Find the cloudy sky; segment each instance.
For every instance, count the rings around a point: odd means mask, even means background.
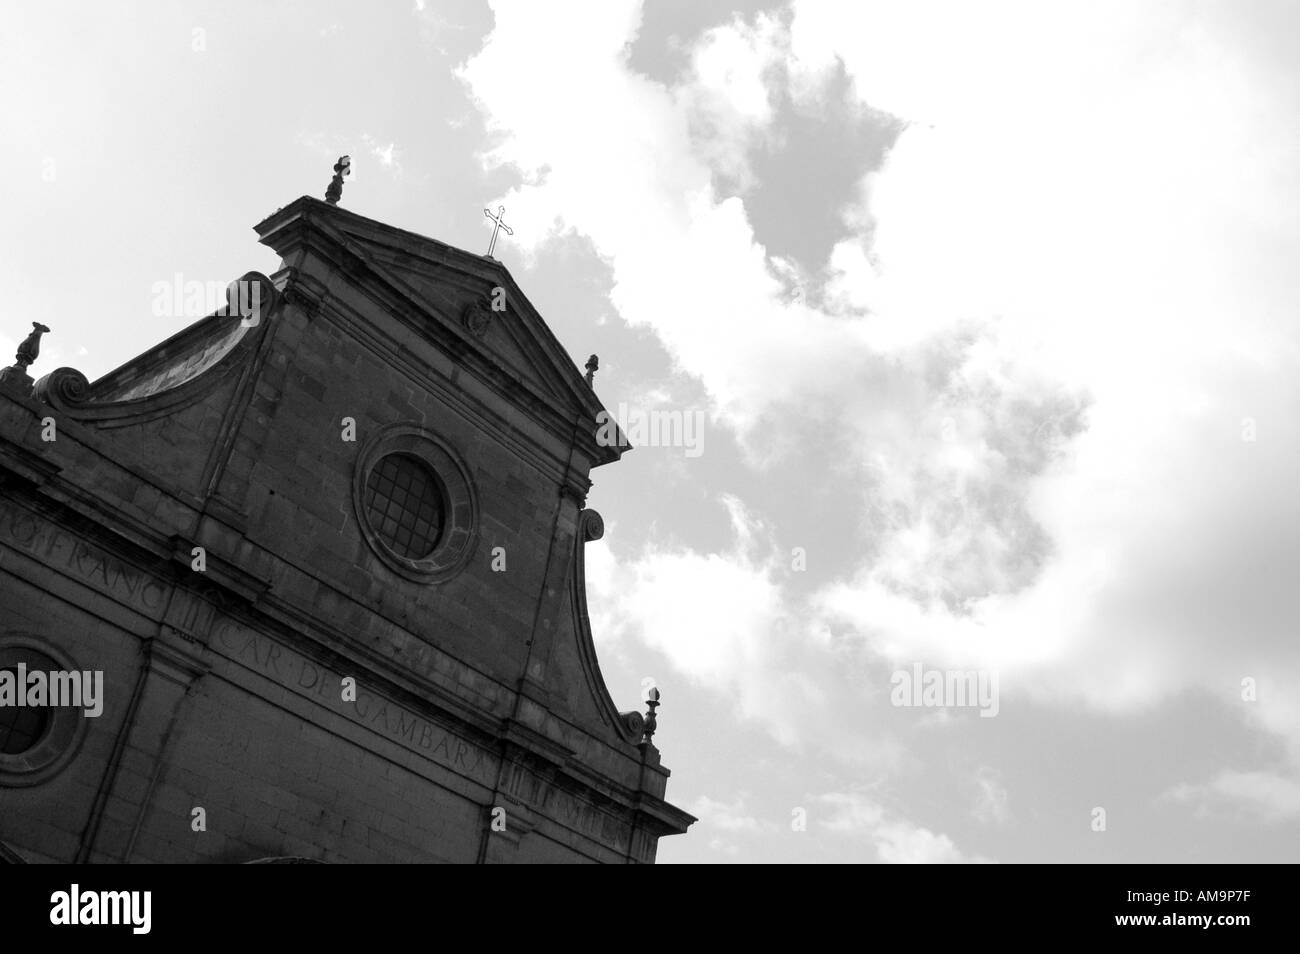
[[[37,372],[71,364],[94,379],[185,324],[151,314],[154,283],[174,276],[218,282],[278,264],[250,227],[301,194],[322,195],[337,155],[355,158],[343,204],[355,212],[471,250],[486,251],[485,205],[504,204],[515,232],[496,251],[579,364],[598,352],[597,392],[611,410],[679,412],[705,422],[698,446],[643,446],[592,476],[607,535],[588,550],[593,623],[606,679],[620,708],[635,707],[647,677],[663,690],[659,736],[673,801],[701,817],[688,835],[661,841],[660,861],[1280,861],[1300,858],[1300,432],[1300,6],[1282,2],[874,3],[396,2],[16,4],[0,25],[0,146],[4,157],[0,345],[7,354],[37,319],[52,327]],[[894,672],[922,670],[997,675],[998,711],[893,705]]]

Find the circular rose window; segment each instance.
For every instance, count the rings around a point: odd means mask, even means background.
[[[462,568],[472,553],[477,521],[477,500],[466,466],[440,438],[416,425],[396,425],[383,429],[361,449],[354,477],[354,503],[363,536],[383,562],[405,578],[419,582],[436,582],[450,578]]]

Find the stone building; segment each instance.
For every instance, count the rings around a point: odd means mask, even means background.
[[[94,382],[65,367],[32,381],[42,325],[19,349],[18,363],[0,373],[0,672],[102,672],[102,713],[91,717],[86,707],[0,705],[0,860],[36,862],[242,862],[287,858],[327,862],[653,862],[659,837],[684,832],[694,819],[664,800],[668,774],[651,739],[654,721],[616,707],[602,679],[593,646],[584,593],[583,545],[604,532],[599,514],[583,508],[591,468],[615,462],[625,448],[596,441],[600,400],[500,262],[384,225],[305,196],[258,224],[259,239],[282,258],[274,276],[245,275],[228,305]]]

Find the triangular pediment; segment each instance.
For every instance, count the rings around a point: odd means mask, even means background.
[[[555,365],[538,345],[538,330],[530,327],[526,311],[511,306],[509,289],[499,284],[489,284],[481,276],[456,268],[455,264],[419,256],[368,236],[354,234],[349,229],[348,233],[369,263],[382,269],[390,280],[400,285],[443,320],[465,331],[521,378],[557,401],[572,402],[572,394],[566,384],[566,369]],[[498,302],[501,310],[492,310],[493,300]],[[503,288],[503,294],[494,294],[495,288]]]
[[[603,407],[581,371],[501,263],[304,196],[256,226],[262,241],[287,259],[307,246],[335,261],[350,280],[373,285],[419,313],[429,335],[454,351],[459,360],[483,362],[496,376],[507,379],[566,421],[585,418],[594,423]],[[615,460],[623,449],[612,447],[598,451],[599,463]]]

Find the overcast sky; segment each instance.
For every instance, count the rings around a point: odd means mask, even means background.
[[[278,266],[251,226],[301,194],[323,195],[337,155],[355,159],[342,204],[357,213],[482,253],[491,234],[481,210],[504,203],[513,230],[496,251],[578,363],[598,352],[597,392],[607,406],[704,416],[702,452],[644,445],[592,476],[607,535],[588,549],[591,612],[604,674],[619,708],[636,708],[647,676],[663,691],[659,736],[672,800],[701,817],[689,834],[660,842],[660,861],[1275,861],[1300,859],[1300,373],[1300,6],[1283,2],[963,3],[503,3],[353,2],[8,4],[0,28],[1,358],[38,320],[52,326],[35,373],[70,364],[94,379],[187,323],[151,314],[155,281],[221,281]],[[891,674],[915,666],[998,674],[998,713],[891,705]]]

